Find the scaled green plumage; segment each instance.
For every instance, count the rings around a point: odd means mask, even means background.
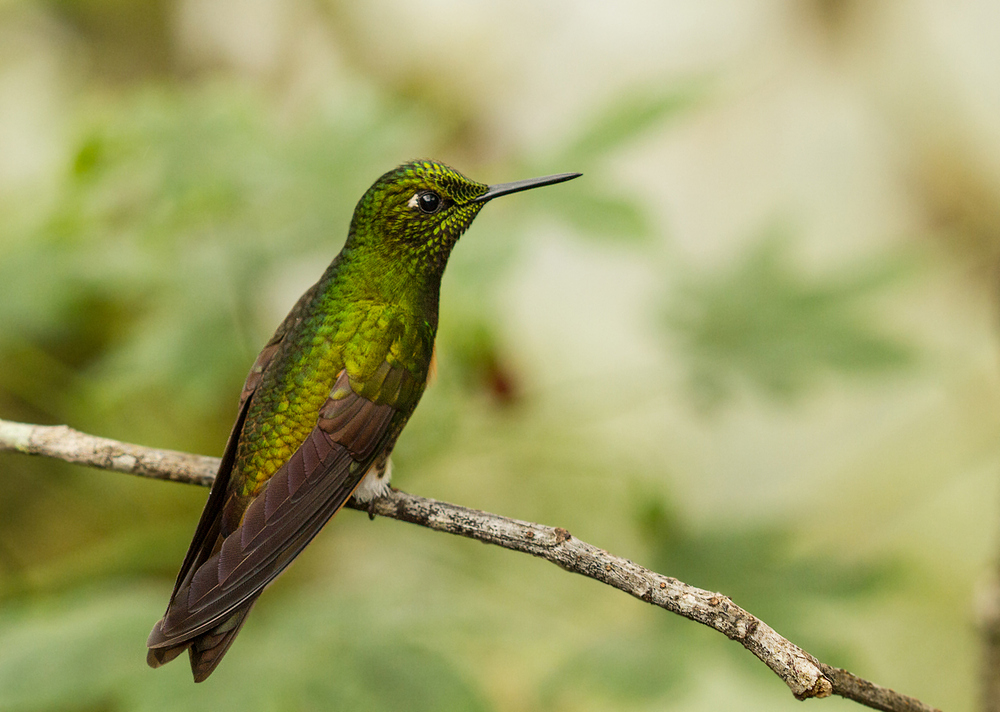
[[[219,663],[264,587],[280,573],[356,490],[375,496],[384,485],[388,459],[397,438],[423,393],[433,353],[441,278],[452,248],[486,202],[497,196],[575,178],[573,173],[492,186],[471,181],[447,166],[433,161],[416,161],[384,174],[365,194],[355,209],[346,244],[316,285],[304,293],[252,366],[241,395],[239,412],[215,482],[178,577],[165,615],[154,627],[147,643],[149,665],[157,667],[188,649],[196,682],[205,679]]]

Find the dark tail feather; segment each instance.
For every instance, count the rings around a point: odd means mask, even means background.
[[[201,682],[208,678],[220,662],[242,627],[248,614],[256,601],[254,600],[245,607],[238,610],[217,626],[199,635],[170,647],[150,648],[147,654],[147,662],[150,667],[156,668],[171,661],[184,651],[188,649],[194,682]],[[155,635],[162,621],[154,627],[151,638]]]
[[[147,655],[147,663],[151,668],[156,668],[169,662],[175,658],[188,647],[189,643],[185,643],[171,648],[149,649]]]
[[[189,649],[190,661],[195,683],[202,682],[212,673],[230,647],[243,625],[248,614],[256,601],[252,601],[248,606],[239,610],[218,626],[192,640]]]

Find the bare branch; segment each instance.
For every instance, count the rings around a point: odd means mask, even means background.
[[[394,490],[374,503],[372,513],[526,553],[551,561],[565,570],[601,581],[644,601],[713,628],[744,646],[782,679],[796,698],[827,697],[834,693],[872,708],[889,712],[936,712],[935,708],[821,662],[785,638],[724,595],[700,589],[652,571],[579,540],[563,529],[522,521]],[[63,426],[39,426],[0,420],[0,450],[55,458],[79,464],[153,478],[209,486],[219,465],[219,459],[166,450],[159,450],[88,435]],[[351,503],[349,507],[368,511],[368,505],[359,506]]]
[[[982,584],[977,596],[977,615],[981,640],[982,661],[981,678],[981,712],[1000,712],[1000,585],[995,577],[991,578]]]

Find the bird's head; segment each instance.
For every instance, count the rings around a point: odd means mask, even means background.
[[[440,273],[444,268],[453,246],[488,201],[501,195],[568,180],[580,174],[563,174],[491,186],[474,181],[442,163],[428,160],[409,162],[384,174],[364,195],[355,209],[347,247],[360,246],[375,250],[393,259],[404,259],[424,271]]]

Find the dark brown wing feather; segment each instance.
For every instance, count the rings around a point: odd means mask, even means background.
[[[337,382],[314,430],[304,444],[273,478],[258,505],[241,518],[236,495],[229,492],[229,483],[249,405],[263,375],[280,348],[285,335],[299,323],[315,293],[315,287],[305,293],[258,356],[247,377],[241,394],[239,415],[228,440],[222,462],[194,536],[177,578],[167,611],[149,635],[147,662],[154,667],[167,663],[188,648],[196,682],[208,677],[230,646],[263,587],[280,573],[346,500],[364,474],[364,464],[389,450],[403,423],[391,424],[395,410],[355,397],[346,375]],[[249,525],[235,536],[225,536],[240,527],[241,519]],[[209,573],[216,570],[215,582]]]
[[[375,403],[352,392],[345,372],[341,374],[321,412],[316,426],[290,459],[274,475],[247,509],[240,525],[218,545],[218,535],[224,512],[225,488],[216,482],[164,618],[154,628],[148,643],[150,664],[161,664],[176,654],[172,648],[191,645],[192,665],[198,680],[200,669],[207,667],[201,678],[207,677],[231,643],[255,598],[297,555],[349,498],[364,476],[369,463],[388,446],[400,427],[392,425],[398,411],[390,405]],[[209,637],[219,637],[216,646],[208,646],[204,655],[195,655]],[[238,437],[236,428],[231,442]]]
[[[177,577],[171,599],[171,601],[185,581],[189,579],[195,569],[210,556],[218,540],[229,482],[248,408],[251,398],[262,379],[262,375],[276,354],[286,334],[298,325],[309,303],[318,289],[315,285],[303,294],[258,355],[247,376],[241,393],[238,416],[229,436],[220,466],[191,543]]]
[[[231,475],[250,400],[260,382],[263,373],[276,353],[286,333],[298,321],[298,314],[313,290],[309,290],[303,296],[259,354],[245,381],[240,400],[238,417],[230,433],[224,453],[209,496],[188,550],[177,577],[171,598],[175,597],[180,588],[198,566],[210,556],[218,538]]]
[[[225,622],[213,628],[211,632],[203,634],[192,640],[189,650],[192,670],[195,682],[200,682],[206,679],[214,670],[228,650],[253,607],[254,600],[234,614]]]
[[[222,513],[227,493],[229,482],[236,456],[237,447],[248,409],[249,399],[245,399],[241,404],[238,418],[233,427],[218,471],[191,543],[182,564],[171,597],[171,601],[185,580],[196,567],[207,558],[206,543],[210,547],[218,538]]]

